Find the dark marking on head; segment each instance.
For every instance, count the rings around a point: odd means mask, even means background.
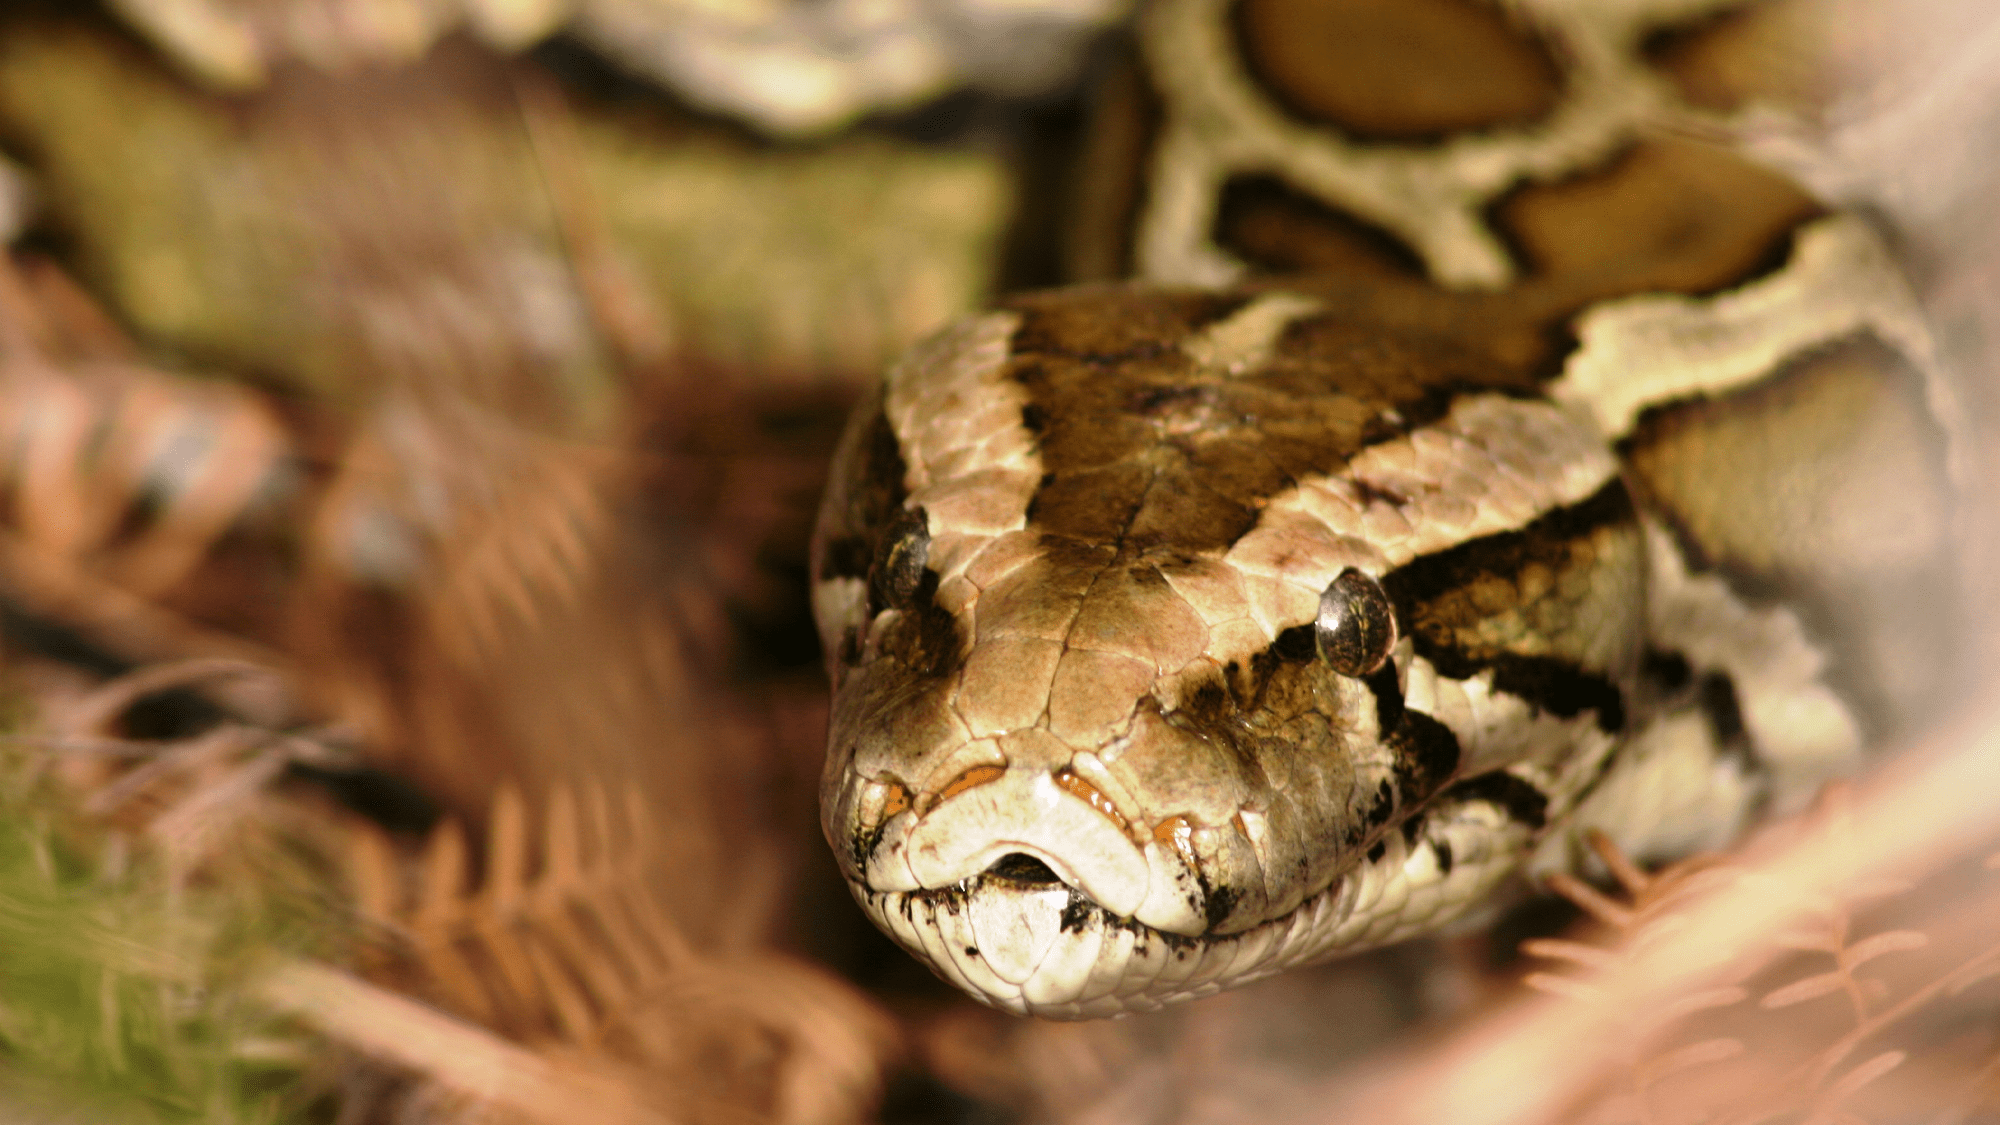
[[[926,511],[920,507],[899,511],[879,535],[868,573],[868,612],[871,618],[886,608],[909,609],[926,573],[930,538]]]
[[[1594,711],[1598,727],[1610,734],[1624,729],[1625,710],[1621,691],[1609,678],[1581,670],[1569,662],[1553,658],[1501,655],[1491,660],[1494,688],[1520,697],[1541,710],[1565,718],[1574,718],[1586,710]],[[1440,672],[1461,677],[1472,674],[1477,665],[1469,661],[1467,665],[1450,671],[1444,663],[1437,663]]]
[[[1267,498],[1307,476],[1339,471],[1355,453],[1441,417],[1460,394],[1483,391],[1526,396],[1537,392],[1525,379],[1440,338],[1324,313],[1294,321],[1278,334],[1269,361],[1255,371],[1224,373],[1199,365],[1181,347],[1190,337],[1254,299],[1250,291],[1214,294],[1100,285],[1018,298],[1009,303],[1021,316],[1008,375],[1025,389],[1041,423],[1039,449],[1047,475],[1030,504],[1031,524],[1046,533],[1114,546],[1122,558],[1159,550],[1189,556],[1225,548],[1253,527]]]
[[[1133,286],[1103,285],[1032,294],[1004,303],[1023,315],[1010,343],[1016,356],[1042,354],[1089,359],[1102,362],[1141,358],[1176,349],[1181,339],[1237,311],[1254,296],[1246,293],[1161,292]]]
[[[853,870],[860,872],[866,870],[870,858],[880,843],[886,831],[888,817],[868,828],[857,830],[848,841]],[[850,746],[845,755],[845,760],[852,760],[853,750]]]
[[[1365,829],[1371,830],[1378,828],[1389,821],[1397,808],[1394,788],[1389,780],[1383,779],[1379,784],[1377,790],[1364,818]]]
[[[1247,710],[1256,707],[1262,700],[1265,688],[1281,667],[1288,663],[1303,663],[1299,661],[1287,661],[1278,648],[1278,641],[1274,640],[1272,645],[1251,655],[1248,663],[1229,681],[1240,708]],[[1232,670],[1240,667],[1232,661]]]
[[[1540,829],[1546,825],[1547,797],[1527,781],[1502,770],[1467,779],[1445,791],[1438,802],[1484,802],[1501,809],[1510,819],[1533,829]]]
[[[1387,841],[1379,841],[1366,852],[1366,858],[1369,863],[1378,862],[1386,855]]]
[[[1725,672],[1711,671],[1700,678],[1697,694],[1700,707],[1708,722],[1713,739],[1724,754],[1739,757],[1747,764],[1754,765],[1754,746],[1743,717],[1738,694],[1731,679]]]
[[[1280,632],[1267,651],[1278,660],[1287,663],[1304,663],[1315,659],[1316,653],[1313,625],[1307,624],[1288,628]]]
[[[1414,846],[1424,827],[1425,818],[1420,811],[1407,819],[1398,827],[1407,844]]]
[[[1224,921],[1228,918],[1238,899],[1238,892],[1232,888],[1224,886],[1208,886],[1204,885],[1204,916],[1207,929],[1212,932]]]
[[[1385,737],[1401,723],[1405,710],[1403,690],[1398,679],[1397,670],[1393,660],[1385,663],[1364,681],[1375,698],[1378,729]]]
[[[1047,416],[1045,408],[1035,403],[1027,403],[1021,409],[1021,425],[1030,432],[1039,435],[1047,426]]]
[[[1588,499],[1548,512],[1522,529],[1479,538],[1414,560],[1381,579],[1415,650],[1445,676],[1466,680],[1490,668],[1497,688],[1515,694],[1541,710],[1567,718],[1592,710],[1602,730],[1617,731],[1625,725],[1625,703],[1615,682],[1605,672],[1583,667],[1561,649],[1566,637],[1572,650],[1583,649],[1605,606],[1589,600],[1600,585],[1595,567],[1636,582],[1641,559],[1635,511],[1623,484],[1615,478]]]
[[[865,437],[866,458],[863,479],[884,484],[884,490],[875,501],[876,515],[899,508],[907,493],[905,482],[907,468],[894,427],[884,410],[878,410],[870,419]]]
[[[1357,476],[1349,479],[1356,500],[1365,505],[1379,501],[1400,508],[1408,505],[1411,501],[1408,497],[1389,487],[1371,482]]]
[[[837,522],[838,533],[829,539],[821,555],[817,577],[821,581],[840,578],[866,579],[876,553],[878,539],[901,508],[907,493],[905,485],[906,467],[893,426],[878,402],[874,410],[861,425],[863,429],[857,434],[851,431],[846,440],[854,442],[845,458],[850,466],[845,508]]]
[[[1636,513],[1622,481],[1614,477],[1594,494],[1576,504],[1552,509],[1521,529],[1484,536],[1414,560],[1382,579],[1400,604],[1429,601],[1464,584],[1468,578],[1486,574],[1512,575],[1527,563],[1557,556],[1602,528],[1627,526],[1636,523]]]
[[[1285,628],[1268,646],[1250,655],[1247,662],[1232,661],[1223,669],[1223,679],[1239,708],[1247,710],[1258,706],[1264,701],[1266,692],[1282,670],[1296,670],[1308,666],[1319,667],[1318,643],[1313,623]],[[1400,690],[1394,687],[1394,666],[1386,662],[1383,667],[1388,671],[1391,694],[1397,694],[1396,708],[1400,711]],[[1376,676],[1368,680],[1372,688],[1376,684]],[[1378,697],[1378,712],[1382,704]]]
[[[1414,808],[1432,795],[1455,775],[1462,757],[1462,749],[1454,733],[1441,722],[1423,712],[1408,710],[1392,733],[1385,738],[1396,753],[1394,768],[1396,785],[1402,807]]]
[[[1213,680],[1202,683],[1181,700],[1177,712],[1198,725],[1209,725],[1225,721],[1230,705],[1225,683]],[[1223,673],[1225,677],[1233,673],[1235,664]]]
[[[1642,675],[1661,692],[1671,694],[1685,689],[1693,680],[1693,669],[1684,655],[1678,652],[1648,648],[1645,653],[1642,662]]]
[[[1091,901],[1077,891],[1072,889],[1059,921],[1060,932],[1067,933],[1080,931],[1088,924],[1094,905]]]
[[[932,679],[945,677],[955,671],[963,656],[964,642],[957,617],[935,604],[939,579],[935,570],[926,569],[910,596],[909,607],[893,617],[884,619],[884,626],[877,631],[876,648],[881,657],[896,660],[917,675]]]
[[[1434,852],[1439,870],[1442,875],[1449,875],[1454,867],[1455,859],[1452,847],[1448,840],[1440,839],[1434,842]]]

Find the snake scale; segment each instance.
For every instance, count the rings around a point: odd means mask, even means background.
[[[1939,679],[1954,482],[1952,401],[1918,306],[1878,234],[1719,145],[1657,123],[1726,122],[1726,111],[1695,106],[1640,48],[1660,29],[1734,5],[1514,3],[1512,22],[1478,2],[1401,5],[1160,0],[1141,19],[1139,64],[1094,134],[1084,212],[1107,218],[1072,257],[1139,278],[1016,296],[942,331],[896,364],[852,418],[820,516],[813,596],[835,691],[822,803],[824,828],[858,901],[900,943],[984,1003],[1021,1013],[1072,1019],[1159,1007],[1333,955],[1479,921],[1529,872],[1575,866],[1578,828],[1601,827],[1633,854],[1657,856],[1724,844],[1755,816],[1794,806],[1914,711]],[[1481,117],[1460,105],[1357,100],[1339,87],[1340,43],[1396,42],[1399,33],[1452,60],[1486,50],[1499,89],[1546,84]]]

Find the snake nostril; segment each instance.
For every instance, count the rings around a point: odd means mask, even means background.
[[[1060,884],[1061,879],[1045,862],[1027,854],[1017,852],[1004,855],[987,869],[986,874],[1019,883],[1034,885]]]

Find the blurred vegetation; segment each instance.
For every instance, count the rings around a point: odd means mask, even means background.
[[[0,761],[0,1091],[10,1115],[131,1122],[266,1123],[312,1119],[335,1074],[330,1045],[246,995],[240,986],[276,955],[334,955],[347,928],[325,888],[326,870],[268,844],[254,860],[240,855],[226,870],[177,879],[162,856],[131,835],[79,817],[49,775],[47,758],[10,745]]]
[[[343,80],[292,65],[267,92],[230,98],[198,91],[129,43],[73,25],[30,22],[0,35],[0,131],[32,155],[50,219],[74,242],[79,264],[135,327],[160,344],[355,408],[398,378],[451,385],[492,403],[535,407],[575,435],[599,435],[618,407],[624,359],[661,360],[666,349],[723,363],[848,382],[886,362],[922,332],[983,299],[1010,204],[1007,174],[992,156],[865,135],[782,151],[666,109],[567,104],[543,73],[453,40],[419,63]]]

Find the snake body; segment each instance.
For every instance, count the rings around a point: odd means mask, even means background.
[[[1838,215],[1800,228],[1785,268],[1714,295],[1579,300],[1554,285],[1486,298],[1317,279],[1216,288],[1110,283],[1018,297],[945,329],[896,365],[857,411],[837,455],[814,546],[814,600],[835,692],[822,801],[823,826],[856,897],[878,924],[961,989],[1011,1012],[1078,1018],[1153,1007],[1477,917],[1524,868],[1571,865],[1578,826],[1602,826],[1639,854],[1722,843],[1762,808],[1787,805],[1857,760],[1864,722],[1799,614],[1726,581],[1715,565],[1743,552],[1728,491],[1682,485],[1691,465],[1727,446],[1707,404],[1760,394],[1787,370],[1771,434],[1860,346],[1894,353],[1894,382],[1930,416],[1950,410],[1914,303],[1868,228]],[[1553,364],[1536,349],[1561,324],[1576,340]],[[1926,463],[1920,484],[1934,493],[1949,470]]]

